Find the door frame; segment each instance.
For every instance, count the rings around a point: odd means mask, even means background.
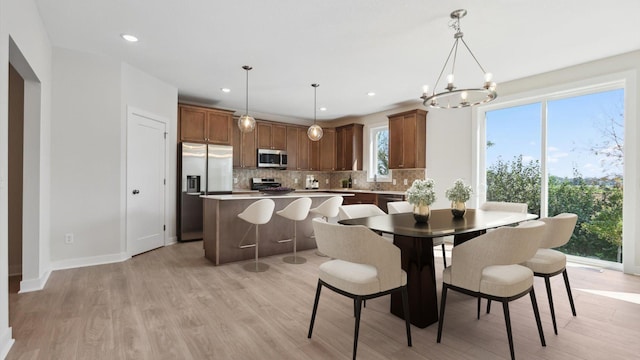
[[[123,248],[128,257],[132,256],[129,236],[127,231],[128,227],[128,193],[127,189],[129,188],[128,165],[129,135],[129,127],[133,115],[143,117],[164,124],[165,130],[164,136],[165,138],[164,161],[164,176],[165,182],[164,191],[163,214],[163,218],[165,226],[165,230],[163,233],[163,246],[167,246],[167,213],[168,185],[167,179],[169,162],[167,140],[169,120],[156,114],[131,106],[127,106],[126,113],[126,139],[123,157],[127,160],[123,162],[124,164],[124,182],[122,195],[124,199],[123,203],[124,207],[124,217],[122,233],[124,241]]]

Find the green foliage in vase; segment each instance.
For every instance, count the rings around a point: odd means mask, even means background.
[[[448,200],[458,202],[465,202],[469,200],[472,193],[472,189],[470,185],[465,185],[463,179],[457,179],[454,183],[453,187],[446,190],[445,195]]]
[[[433,179],[428,178],[423,180],[419,179],[414,181],[411,187],[406,192],[408,202],[414,205],[423,206],[432,204],[436,199],[434,187],[435,187],[435,183]]]

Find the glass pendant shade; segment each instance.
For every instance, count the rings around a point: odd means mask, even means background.
[[[315,124],[308,128],[307,134],[310,140],[314,141],[318,141],[322,138],[323,134],[323,130],[319,125]]]
[[[316,124],[317,94],[317,87],[319,87],[319,84],[315,83],[310,85],[314,88],[314,124],[308,128],[307,134],[309,139],[312,141],[319,141],[323,136],[323,132],[322,128],[318,125]]]
[[[238,120],[238,126],[241,132],[250,132],[254,130],[256,124],[255,119],[247,114],[241,116]]]
[[[251,132],[255,129],[256,123],[254,118],[249,115],[248,106],[248,73],[253,67],[246,65],[242,67],[246,72],[246,93],[245,114],[241,116],[238,120],[238,126],[241,132],[245,133],[247,132]]]

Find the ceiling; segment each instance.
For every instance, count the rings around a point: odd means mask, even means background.
[[[391,0],[187,0],[35,0],[53,46],[102,55],[123,61],[178,88],[179,100],[245,112],[245,64],[254,67],[249,73],[249,113],[255,117],[303,124],[312,121],[314,114],[314,94],[311,83],[319,83],[316,106],[328,108],[317,112],[318,121],[369,114],[411,104],[422,106],[419,100],[424,83],[433,86],[453,43],[453,30],[448,27],[451,12],[462,7],[469,13],[461,22],[464,38],[484,68],[492,73],[500,91],[500,83],[589,61],[640,49],[640,26],[635,16],[640,13],[640,0],[493,0],[487,1]],[[479,87],[483,75],[465,52],[460,51],[456,71],[456,86]],[[140,38],[138,43],[127,43],[119,36],[128,32]],[[226,94],[220,88],[231,88]]]

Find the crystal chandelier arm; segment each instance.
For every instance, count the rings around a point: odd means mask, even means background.
[[[462,37],[461,39],[466,48],[473,58],[483,73],[483,74],[486,73],[486,72],[482,66],[479,62],[476,57],[471,50]]]

